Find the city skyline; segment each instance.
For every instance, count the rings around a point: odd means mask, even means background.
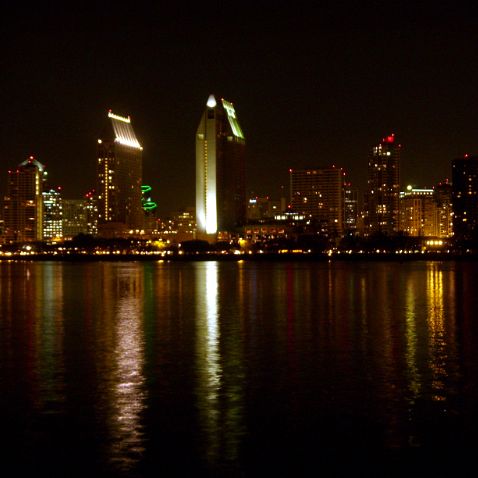
[[[63,186],[65,198],[80,197],[95,184],[96,145],[105,109],[132,116],[140,142],[144,145],[144,180],[154,188],[159,216],[194,204],[195,177],[194,135],[204,102],[211,91],[220,91],[235,103],[247,138],[246,183],[248,194],[279,196],[279,187],[288,184],[288,169],[319,168],[337,163],[348,172],[348,180],[364,194],[369,150],[379,137],[394,132],[402,141],[401,182],[427,188],[451,176],[451,161],[467,152],[473,155],[478,149],[473,113],[478,97],[471,80],[478,65],[473,46],[475,13],[457,7],[428,9],[426,4],[406,8],[395,5],[327,6],[296,8],[280,3],[274,7],[258,6],[253,12],[246,3],[240,12],[227,6],[203,10],[152,9],[124,14],[100,10],[70,14],[60,10],[20,12],[12,8],[2,19],[4,72],[1,88],[3,115],[0,142],[0,164],[5,171],[32,155],[45,164],[53,181]],[[2,173],[2,195],[5,191],[5,179]],[[104,19],[108,18],[108,29],[104,30]]]

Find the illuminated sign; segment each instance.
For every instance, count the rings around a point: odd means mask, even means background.
[[[152,199],[148,196],[150,195],[146,196],[146,194],[150,193],[152,190],[151,186],[147,185],[142,185],[141,188],[142,197],[141,200],[143,210],[147,212],[151,211],[157,208],[157,203],[151,200]]]

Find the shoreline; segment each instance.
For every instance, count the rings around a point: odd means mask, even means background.
[[[322,253],[274,253],[252,254],[214,254],[200,253],[163,255],[137,254],[58,254],[52,255],[48,254],[14,254],[7,256],[0,256],[0,262],[24,261],[33,262],[61,261],[68,262],[97,262],[101,261],[116,262],[138,261],[171,262],[211,261],[228,262],[250,261],[255,262],[282,262],[286,261],[299,262],[321,262],[330,261],[371,262],[388,261],[399,262],[422,261],[478,261],[478,253],[462,253],[464,254],[431,252],[423,253],[419,252],[413,253],[354,253],[343,252],[334,254]]]

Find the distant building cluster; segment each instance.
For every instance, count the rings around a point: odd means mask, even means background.
[[[423,238],[429,244],[441,244],[440,240],[473,241],[478,240],[478,156],[466,155],[451,161],[452,177],[428,189],[410,185],[402,188],[400,180],[400,160],[401,146],[392,133],[370,148],[367,165],[368,173],[367,185],[363,195],[354,187],[343,167],[336,164],[289,170],[289,191],[284,188],[279,198],[247,196],[245,174],[245,138],[233,102],[210,95],[201,116],[196,133],[196,205],[159,218],[151,187],[144,184],[142,161],[143,149],[134,131],[130,118],[108,111],[104,127],[97,142],[96,183],[82,198],[64,199],[62,188],[51,183],[45,166],[32,156],[8,171],[7,186],[3,200],[0,233],[2,244],[22,244],[43,241],[54,243],[71,240],[81,235],[104,238],[139,238],[171,244],[177,244],[187,241],[266,243],[272,241],[305,237],[310,241],[324,241],[331,245],[338,245],[346,238],[403,237]]]

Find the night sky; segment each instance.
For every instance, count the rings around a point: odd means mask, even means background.
[[[3,196],[7,171],[32,154],[47,166],[52,185],[62,185],[65,198],[77,198],[95,185],[96,143],[110,108],[117,114],[130,115],[137,135],[144,148],[144,182],[153,186],[153,199],[159,203],[159,215],[194,204],[195,132],[209,93],[232,100],[247,140],[247,191],[279,198],[280,185],[288,185],[288,168],[321,167],[333,164],[345,167],[352,182],[363,191],[370,147],[393,131],[402,145],[401,183],[429,187],[451,175],[451,160],[465,153],[478,153],[478,18],[476,9],[458,4],[443,5],[430,2],[370,2],[318,2],[313,6],[297,2],[200,2],[179,6],[159,1],[146,6],[139,2],[94,5],[60,6],[6,6],[1,15],[0,98],[0,177]]]

